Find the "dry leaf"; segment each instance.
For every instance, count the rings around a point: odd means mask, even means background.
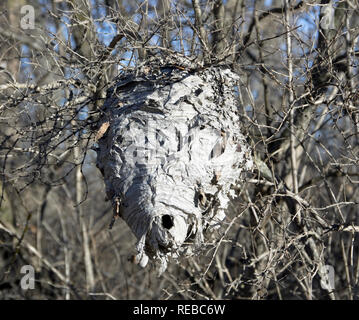
[[[110,125],[108,120],[107,122],[104,122],[101,126],[96,134],[95,139],[96,142],[103,137],[103,136],[107,131]]]

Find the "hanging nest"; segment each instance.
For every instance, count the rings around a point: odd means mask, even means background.
[[[114,217],[119,216],[126,221],[138,240],[136,247],[137,252],[135,260],[144,268],[150,259],[158,263],[160,275],[166,268],[169,258],[191,255],[203,251],[205,236],[222,225],[230,198],[235,196],[233,189],[243,182],[243,173],[252,169],[253,164],[250,149],[240,129],[241,124],[238,112],[238,100],[235,96],[235,88],[238,76],[225,67],[200,67],[187,63],[165,63],[157,59],[119,77],[115,86],[109,90],[104,106],[104,115],[100,123],[97,157],[97,165],[103,174],[108,198],[112,200],[114,209]]]

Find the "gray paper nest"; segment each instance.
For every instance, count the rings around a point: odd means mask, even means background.
[[[222,225],[230,198],[236,196],[232,188],[239,185],[243,180],[243,173],[250,170],[253,166],[250,149],[240,130],[241,125],[237,110],[238,103],[233,90],[239,77],[225,67],[196,68],[191,65],[166,63],[155,61],[146,64],[118,78],[116,85],[109,90],[104,106],[105,114],[101,120],[107,130],[98,141],[97,165],[104,177],[107,195],[138,239],[136,246],[137,254],[135,260],[144,268],[150,259],[157,262],[160,274],[166,269],[169,258],[177,259],[181,256],[187,256],[201,251],[206,236]]]

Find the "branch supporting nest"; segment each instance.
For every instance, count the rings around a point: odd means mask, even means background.
[[[113,214],[109,227],[110,231],[112,229],[115,222],[120,216],[120,208],[121,202],[120,197],[116,196],[113,201]]]

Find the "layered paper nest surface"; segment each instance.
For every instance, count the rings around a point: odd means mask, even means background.
[[[109,91],[104,106],[105,115],[101,122],[106,124],[106,131],[99,140],[97,165],[103,174],[108,198],[116,201],[121,215],[138,239],[136,246],[137,255],[136,260],[144,267],[150,258],[159,264],[159,274],[165,270],[169,259],[201,252],[206,235],[223,224],[228,203],[235,194],[232,187],[240,185],[243,180],[243,173],[252,169],[253,164],[250,149],[241,131],[241,124],[238,112],[238,99],[235,88],[237,84],[238,76],[225,67],[216,67],[193,69],[169,65],[150,64],[121,76],[114,87]]]

